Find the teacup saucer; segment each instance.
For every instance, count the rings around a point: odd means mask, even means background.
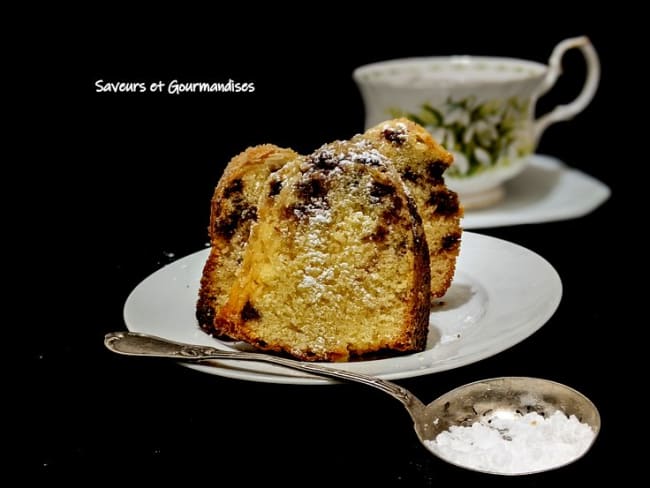
[[[611,193],[609,187],[598,180],[577,169],[571,168],[557,158],[540,154],[532,155],[525,169],[517,176],[503,185],[506,194],[500,201],[489,207],[466,210],[462,223],[464,229],[471,229],[547,222],[581,217],[591,212],[607,200]]]

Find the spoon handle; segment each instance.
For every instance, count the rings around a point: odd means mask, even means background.
[[[110,350],[121,355],[167,358],[186,361],[198,361],[216,359],[255,361],[274,364],[320,376],[351,382],[361,383],[383,391],[397,399],[412,413],[412,409],[418,409],[423,407],[422,402],[410,392],[395,383],[375,377],[369,376],[354,372],[331,368],[317,363],[301,362],[285,358],[273,356],[261,353],[221,350],[213,347],[174,342],[156,336],[133,332],[115,332],[105,335],[104,344]]]

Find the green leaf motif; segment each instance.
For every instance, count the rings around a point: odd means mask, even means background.
[[[505,100],[490,100],[479,104],[474,96],[462,99],[454,100],[450,98],[443,105],[435,107],[429,103],[422,104],[418,112],[414,113],[395,108],[388,109],[388,113],[394,118],[405,117],[421,125],[431,132],[435,139],[448,150],[454,152],[456,163],[450,167],[447,174],[456,177],[465,177],[474,175],[499,165],[508,165],[512,160],[517,159],[531,152],[534,146],[525,129],[531,114],[531,104],[529,100],[512,97]]]

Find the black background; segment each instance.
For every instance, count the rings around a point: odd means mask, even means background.
[[[53,217],[42,222],[55,244],[45,256],[53,284],[34,308],[42,307],[58,321],[39,321],[29,362],[32,377],[25,405],[41,406],[26,424],[31,440],[25,454],[31,472],[48,479],[83,480],[128,475],[150,480],[182,476],[191,481],[230,486],[280,482],[283,486],[326,485],[438,486],[449,481],[538,486],[565,480],[596,480],[609,473],[632,469],[624,449],[629,432],[618,424],[625,409],[616,373],[626,373],[635,326],[623,318],[625,281],[621,267],[631,256],[632,229],[620,224],[621,216],[629,215],[630,143],[625,114],[635,95],[621,50],[624,41],[610,32],[613,24],[625,29],[624,21],[602,11],[595,20],[567,18],[551,10],[523,22],[495,12],[421,11],[414,5],[377,6],[378,19],[314,15],[299,21],[277,21],[272,14],[211,16],[207,25],[122,19],[107,29],[90,24],[67,48],[71,66],[57,66],[57,72],[82,73],[69,81],[79,108],[74,124],[55,127],[75,164],[65,162],[43,174],[52,178],[44,210]],[[205,247],[211,194],[227,161],[248,146],[271,141],[307,153],[326,141],[349,137],[363,129],[363,106],[350,72],[360,64],[397,57],[454,54],[502,55],[546,62],[556,42],[577,35],[589,35],[602,60],[601,86],[592,104],[572,121],[555,124],[544,133],[539,149],[609,184],[613,196],[594,212],[580,219],[477,231],[521,244],[544,256],[563,277],[564,297],[556,314],[535,335],[497,356],[449,372],[398,381],[426,402],[463,383],[500,375],[534,375],[565,383],[588,395],[600,409],[604,428],[588,456],[563,469],[529,477],[493,477],[455,468],[431,456],[418,442],[407,414],[398,403],[378,392],[354,385],[295,386],[245,382],[199,373],[168,362],[118,357],[103,349],[103,334],[125,328],[121,307],[133,287],[162,264]],[[253,94],[96,94],[94,81],[228,81],[255,82]],[[570,100],[579,92],[585,67],[579,54],[571,52],[564,58],[565,75],[554,90],[537,104],[539,114]]]

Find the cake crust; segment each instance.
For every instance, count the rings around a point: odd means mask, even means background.
[[[269,175],[291,160],[299,156],[295,151],[270,144],[265,144],[248,148],[229,162],[215,189],[211,202],[210,221],[208,231],[210,238],[211,250],[203,270],[196,312],[196,316],[200,327],[208,333],[220,338],[227,338],[215,321],[215,317],[227,298],[234,279],[239,269],[252,224],[257,218],[257,207],[259,196]]]

